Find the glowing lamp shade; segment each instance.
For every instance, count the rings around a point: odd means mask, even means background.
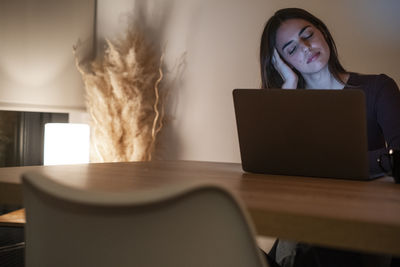
[[[44,144],[44,165],[53,165],[74,164],[89,163],[90,130],[89,125],[85,124],[59,123],[45,123]]]

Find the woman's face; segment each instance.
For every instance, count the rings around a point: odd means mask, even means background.
[[[329,60],[330,53],[330,49],[321,32],[308,21],[301,19],[289,19],[282,23],[280,27],[278,28],[276,36],[276,48],[285,61],[292,67],[296,68],[301,74],[310,74],[318,72],[325,67],[326,67]]]

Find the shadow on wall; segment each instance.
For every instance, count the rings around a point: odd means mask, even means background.
[[[168,90],[165,101],[166,109],[166,113],[164,121],[164,127],[160,134],[156,147],[154,158],[157,159],[167,159],[172,160],[181,158],[182,150],[182,141],[179,130],[180,126],[173,114],[176,114],[176,110],[179,92],[181,88],[184,88],[184,76],[187,64],[186,59],[186,53],[183,53],[181,57],[177,59],[176,63],[172,66],[171,70],[167,69],[166,82],[168,85]]]
[[[167,90],[165,102],[166,106],[165,108],[166,112],[164,122],[164,126],[159,136],[156,148],[154,155],[154,159],[179,159],[182,149],[182,144],[178,129],[172,122],[176,119],[170,115],[175,114],[176,102],[178,99],[179,89],[184,87],[184,74],[186,67],[186,53],[183,53],[170,68],[164,62],[163,67],[165,74],[162,89]],[[141,25],[146,33],[150,35],[151,40],[153,40],[158,49],[165,53],[165,48],[167,44],[163,42],[168,40],[166,33],[171,20],[172,11],[174,10],[176,1],[159,1],[137,0],[134,4],[133,10],[126,15],[126,19],[129,23],[129,27],[133,27],[137,23]]]
[[[141,30],[142,29],[149,35],[151,40],[153,40],[155,45],[159,46],[155,48],[163,49],[163,45],[162,43],[164,39],[166,30],[169,24],[170,18],[174,5],[175,0],[167,1],[157,1],[139,0],[135,0],[131,11],[124,13],[120,16],[121,20],[126,24],[128,30],[133,27],[140,26]],[[97,54],[101,56],[104,52],[104,48],[106,47],[106,40],[100,39],[98,42],[98,49]],[[120,34],[125,34],[125,31]]]

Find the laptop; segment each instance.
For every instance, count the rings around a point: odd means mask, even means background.
[[[365,97],[363,91],[355,89],[335,90],[294,90],[272,89],[234,89],[233,97],[242,165],[244,172],[284,175],[320,177],[366,180],[382,176],[382,174],[369,174],[367,143],[366,112]]]

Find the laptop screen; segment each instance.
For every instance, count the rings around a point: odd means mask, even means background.
[[[343,90],[293,90],[271,89],[235,89],[233,92],[234,104],[240,149],[243,170],[249,172],[274,174],[356,179],[369,179],[367,148],[367,139],[365,101],[364,93],[360,90],[347,89]]]

